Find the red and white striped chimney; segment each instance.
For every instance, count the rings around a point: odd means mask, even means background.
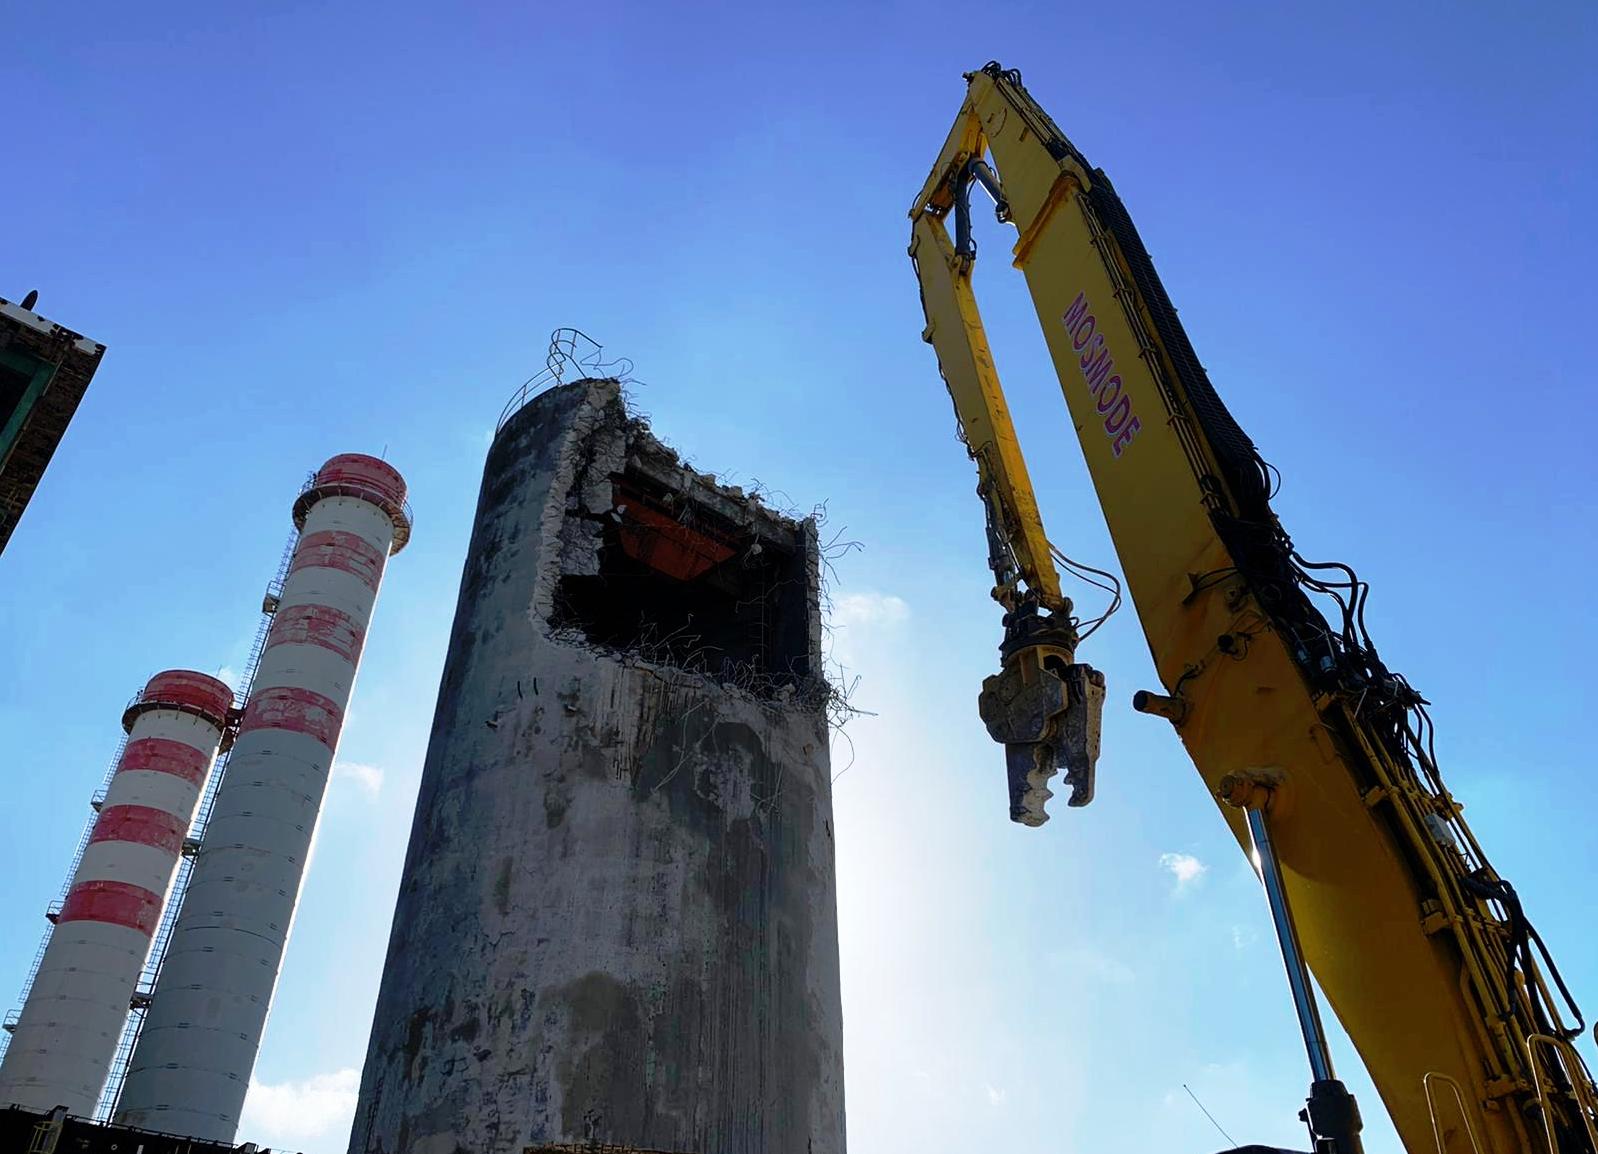
[[[364,639],[387,559],[407,542],[411,528],[402,476],[384,461],[358,453],[333,457],[315,474],[293,506],[301,532],[228,763],[119,1100],[116,1122],[213,1141],[232,1142],[266,1021]]]
[[[71,1114],[91,1116],[111,1066],[136,987],[205,782],[224,737],[234,693],[218,679],[188,670],[157,673],[124,713],[123,724],[129,736],[29,992],[0,1071],[0,1102],[44,1112],[63,1104]]]

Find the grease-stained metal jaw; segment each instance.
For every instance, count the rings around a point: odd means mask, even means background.
[[[1093,801],[1105,689],[1103,675],[1089,666],[1072,661],[1077,637],[1071,623],[1037,613],[1034,605],[1007,615],[1002,671],[984,680],[978,709],[991,737],[1005,746],[1011,820],[1036,828],[1049,820],[1045,805],[1053,795],[1047,783],[1062,769],[1071,791],[1068,805],[1082,807]]]
[[[1053,795],[1047,784],[1062,769],[1071,791],[1067,804],[1079,808],[1093,801],[1104,693],[1104,675],[1084,664],[1056,664],[1046,657],[1039,661],[1040,649],[1026,649],[1007,660],[1001,672],[985,680],[978,707],[991,737],[1005,745],[1011,820],[1034,828],[1049,820],[1045,805]]]

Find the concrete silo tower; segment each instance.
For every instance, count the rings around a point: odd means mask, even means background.
[[[844,1154],[844,1079],[827,708],[834,698],[822,675],[816,522],[781,516],[751,496],[692,470],[627,412],[617,380],[583,380],[549,389],[505,417],[488,453],[348,1150],[353,1154],[435,1151],[522,1154],[556,1143],[711,1154]]]
[[[389,465],[369,455],[345,454],[332,458],[312,477],[293,506],[299,538],[192,876],[126,1077],[114,1120],[120,1123],[216,1141],[233,1140],[269,1010],[357,666],[387,558],[405,545],[411,530],[404,479]]]
[[[234,693],[217,679],[190,671],[167,671],[154,676],[123,714],[128,738],[103,800],[16,1025],[0,1071],[0,1102],[45,1111],[64,1104],[72,1115],[91,1115],[110,1069],[137,984],[203,788],[225,734]]]

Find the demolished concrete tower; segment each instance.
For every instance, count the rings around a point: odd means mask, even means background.
[[[598,1142],[700,1154],[840,1154],[844,1149],[842,1045],[826,707],[830,699],[819,661],[818,548],[814,522],[787,519],[687,468],[626,411],[616,381],[586,380],[541,393],[503,423],[489,452],[405,865],[349,1149],[360,1154],[463,1150],[493,1154],[554,1142]]]

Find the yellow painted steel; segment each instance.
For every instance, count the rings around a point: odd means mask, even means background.
[[[964,440],[971,455],[978,461],[983,493],[1021,573],[1045,610],[1069,612],[1050,553],[1030,479],[979,317],[969,278],[957,274],[959,264],[945,231],[934,217],[922,216],[914,225],[911,253],[929,290],[923,297],[927,322],[923,338],[949,350],[950,363],[945,369],[945,381],[953,397]],[[1008,604],[1014,598],[1011,590],[999,589],[994,596]]]
[[[1249,777],[1270,784],[1273,834],[1307,962],[1359,1052],[1410,1154],[1538,1154],[1547,1149],[1538,1099],[1560,1098],[1567,1136],[1590,1126],[1571,1089],[1530,1062],[1527,1037],[1538,1032],[1524,975],[1510,985],[1509,927],[1465,885],[1466,851],[1484,862],[1450,794],[1427,784],[1371,730],[1350,695],[1315,689],[1270,611],[1260,604],[1219,532],[1214,514],[1230,502],[1217,460],[1123,252],[1087,195],[1103,174],[1090,170],[1012,74],[993,67],[968,75],[968,94],[943,152],[913,208],[911,249],[921,285],[927,328],[984,485],[998,490],[1014,523],[1007,530],[1027,585],[1059,592],[1037,506],[971,292],[969,257],[956,252],[944,225],[969,160],[991,156],[1019,236],[1013,260],[1024,274],[1161,683],[1186,704],[1176,728],[1211,792]],[[1590,1101],[1590,1076],[1567,1046],[1561,1058]],[[1245,852],[1249,839],[1241,811],[1219,808]],[[1445,1110],[1434,1109],[1431,1086],[1457,1087]],[[1463,852],[1436,831],[1440,822],[1464,843]],[[1540,1006],[1552,1002],[1533,968]],[[1570,1137],[1560,1154],[1586,1149]]]

